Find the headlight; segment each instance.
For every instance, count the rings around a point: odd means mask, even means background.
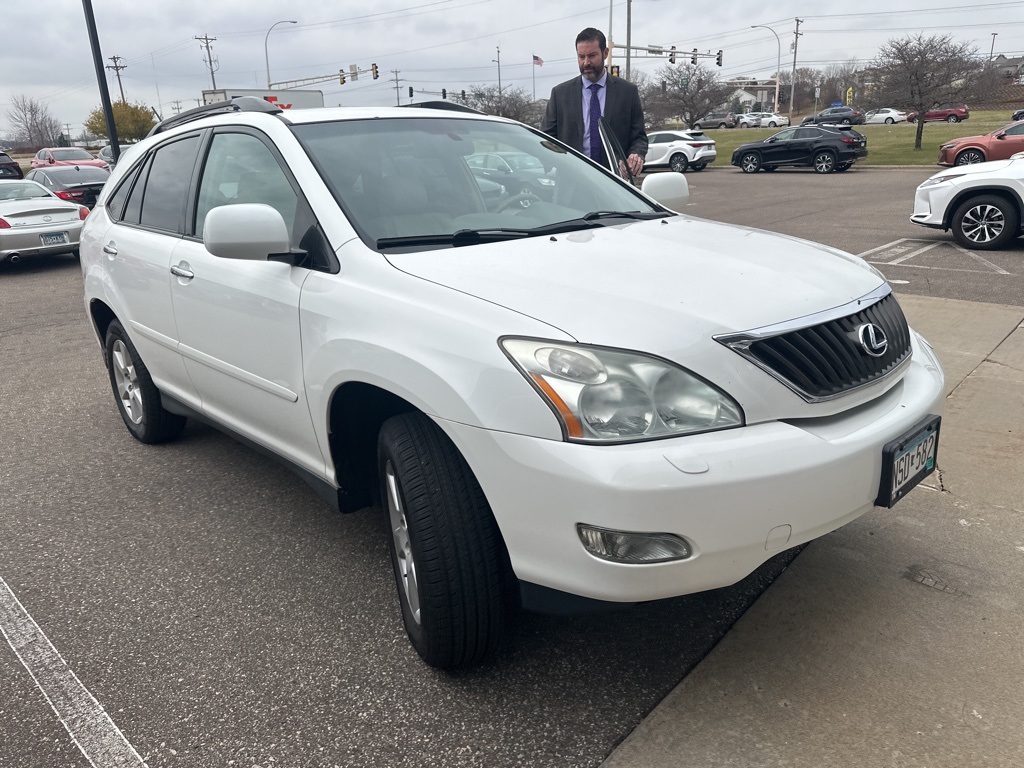
[[[947,175],[939,175],[931,177],[918,186],[922,188],[933,186],[941,183],[948,182],[961,177],[966,174],[949,174]]]
[[[555,412],[568,439],[575,442],[629,442],[737,427],[744,424],[742,409],[729,395],[696,375],[666,361],[636,353],[575,344],[528,339],[508,338],[500,341],[504,351]]]
[[[955,145],[955,143],[947,143],[940,146],[940,150],[947,150],[953,148]]]

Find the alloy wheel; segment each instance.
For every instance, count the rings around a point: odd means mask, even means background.
[[[407,521],[404,513],[396,475],[392,462],[388,460],[385,467],[387,497],[386,501],[388,514],[401,581],[401,587],[412,618],[416,624],[421,624],[421,613],[416,562],[412,550]]]
[[[961,228],[965,237],[972,242],[980,244],[988,243],[998,238],[1005,228],[1005,221],[1003,213],[999,208],[988,204],[979,204],[969,209],[963,216],[961,222]]]
[[[969,150],[962,153],[956,158],[955,163],[957,166],[981,163],[985,161],[985,159],[981,152],[974,150]]]
[[[143,400],[135,365],[124,342],[119,339],[113,343],[112,356],[113,373],[119,399],[125,413],[134,424],[140,424],[143,417]]]

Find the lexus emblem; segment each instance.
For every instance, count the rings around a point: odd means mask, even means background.
[[[46,222],[50,222],[52,219],[52,217],[48,215],[44,215],[46,216],[43,216],[43,221]]]
[[[875,324],[871,323],[859,325],[857,332],[858,339],[861,347],[869,356],[877,358],[884,355],[888,347],[888,341],[882,328]]]

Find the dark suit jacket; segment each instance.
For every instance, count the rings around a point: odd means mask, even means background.
[[[614,76],[609,73],[606,82],[607,87],[604,116],[627,156],[634,153],[643,158],[647,152],[648,141],[644,126],[643,112],[637,87],[630,82]],[[567,144],[578,151],[583,152],[582,75],[553,87],[541,130]]]

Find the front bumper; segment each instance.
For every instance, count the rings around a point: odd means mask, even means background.
[[[883,446],[929,414],[942,413],[945,377],[931,349],[914,334],[914,356],[902,381],[876,400],[831,418],[765,423],[709,434],[624,445],[582,445],[491,431],[447,421],[440,422],[469,462],[486,495],[501,530],[517,577],[524,582],[593,600],[636,603],[727,586],[742,579],[776,553],[826,534],[872,509],[879,488]],[[672,533],[687,540],[695,554],[686,560],[646,565],[623,564],[599,559],[585,551],[576,531],[576,523],[623,531]]]

